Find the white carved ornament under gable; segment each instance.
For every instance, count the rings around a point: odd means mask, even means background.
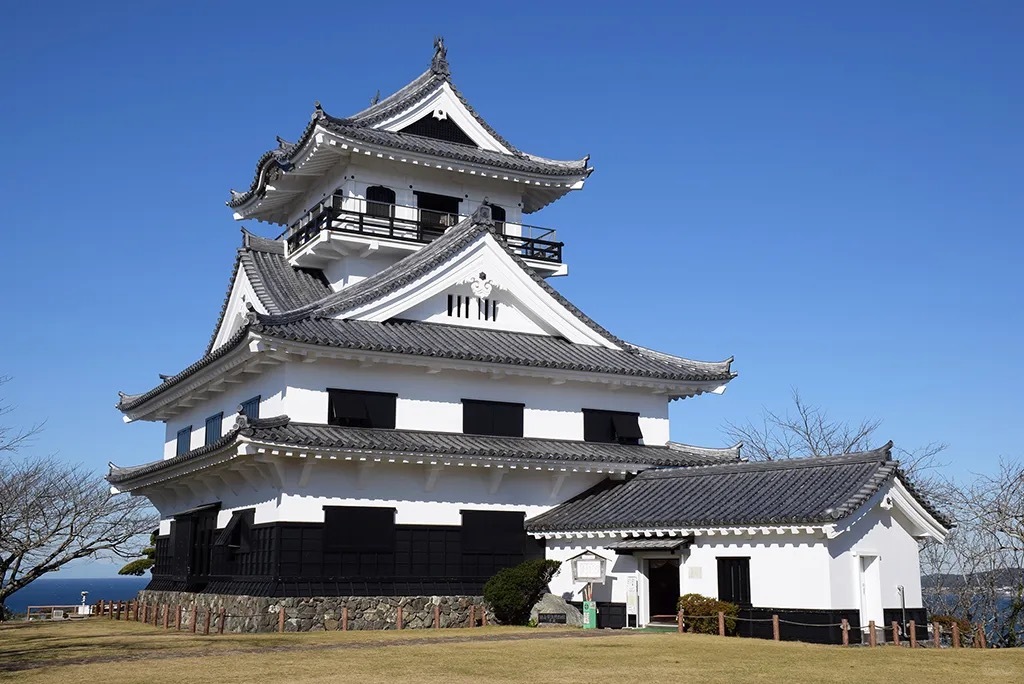
[[[344,319],[382,321],[394,319],[423,320],[459,325],[480,324],[496,329],[524,332],[562,337],[574,343],[616,348],[615,344],[590,327],[543,288],[513,260],[493,234],[483,231],[478,238],[435,270],[391,294],[341,315]],[[477,317],[447,317],[448,295],[469,297],[498,301],[497,321],[474,321]]]

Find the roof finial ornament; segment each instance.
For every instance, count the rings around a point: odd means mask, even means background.
[[[314,104],[314,111],[311,118],[314,119],[321,119],[325,117],[325,113],[321,104],[318,99]]]
[[[431,69],[434,73],[445,77],[450,76],[450,72],[447,57],[447,50],[445,45],[443,36],[436,36],[434,40],[434,46],[435,52],[432,60]]]
[[[371,107],[372,106],[376,105],[380,102],[381,98],[380,95],[380,91],[378,88],[375,94],[372,98],[370,102]]]

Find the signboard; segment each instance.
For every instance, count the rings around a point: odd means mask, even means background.
[[[571,559],[571,563],[574,581],[579,582],[584,582],[603,583],[605,579],[607,560],[601,556],[591,552],[585,552]]]
[[[627,578],[626,595],[626,627],[639,627],[638,582],[634,575]]]
[[[583,601],[583,629],[596,629],[597,625],[597,611],[596,602],[592,601]]]
[[[567,624],[567,615],[564,613],[538,613],[537,620],[538,624]]]

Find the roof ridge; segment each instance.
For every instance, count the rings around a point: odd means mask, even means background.
[[[708,469],[713,468],[717,472],[759,472],[775,470],[793,470],[823,466],[842,465],[878,462],[882,465],[896,463],[890,459],[893,443],[890,441],[880,447],[860,452],[825,456],[816,456],[766,461],[741,461],[734,463],[718,464],[690,472],[685,472],[675,467],[669,467],[647,472],[643,476],[656,477],[680,477],[692,475],[709,475]]]

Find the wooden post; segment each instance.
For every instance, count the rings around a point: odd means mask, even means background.
[[[684,614],[682,610],[677,611],[677,633],[683,633],[684,629]]]
[[[169,604],[163,604],[163,627],[165,630],[169,628]]]
[[[952,624],[952,644],[953,648],[959,648],[961,644],[960,643],[960,634],[959,627],[958,623],[954,621]]]
[[[983,623],[978,623],[976,627],[977,631],[976,642],[979,648],[985,649],[987,646],[986,635],[984,629]]]
[[[900,646],[899,623],[895,620],[891,622],[893,637],[893,644],[898,647]]]
[[[144,624],[148,624],[148,614],[149,604],[145,602],[143,605],[141,622]]]
[[[873,647],[877,646],[876,622],[872,619],[869,623],[869,646]]]
[[[181,605],[177,603],[176,608],[175,627],[175,631],[180,631],[181,621]]]
[[[397,630],[402,630],[403,626],[403,607],[398,605],[397,609],[396,626]]]
[[[470,615],[469,626],[472,628],[476,626],[475,611],[475,604],[470,604]]]
[[[279,607],[278,620],[278,632],[283,633],[284,631],[286,616],[285,606],[282,603]]]
[[[910,620],[908,625],[909,631],[910,646],[912,649],[917,647],[916,630],[916,624],[914,620]]]
[[[440,605],[435,603],[434,608],[434,628],[439,630],[440,626]]]
[[[191,611],[191,632],[196,634],[197,628],[197,606],[193,603]]]
[[[211,608],[208,607],[206,610],[204,624],[204,635],[208,635],[210,631],[211,615]]]
[[[116,618],[114,618],[112,615],[112,619],[116,619],[117,621],[120,621],[121,617],[121,613],[122,601],[119,601],[116,608]]]
[[[841,622],[842,636],[842,646],[849,646],[849,623],[847,619],[843,618]]]
[[[723,611],[718,611],[718,624],[719,636],[725,637],[725,617]]]
[[[342,630],[347,632],[348,628],[348,620],[349,622],[348,613],[348,609],[347,605],[342,607]]]
[[[777,614],[773,614],[772,618],[773,638],[776,641],[780,641],[780,626],[779,617]]]
[[[933,642],[935,647],[938,648],[941,646],[941,630],[940,625],[937,621],[933,621]]]
[[[481,624],[482,628],[487,626],[487,621],[486,606],[483,606],[481,612]]]
[[[219,612],[219,620],[218,633],[223,634],[225,629],[226,609],[222,606]]]

